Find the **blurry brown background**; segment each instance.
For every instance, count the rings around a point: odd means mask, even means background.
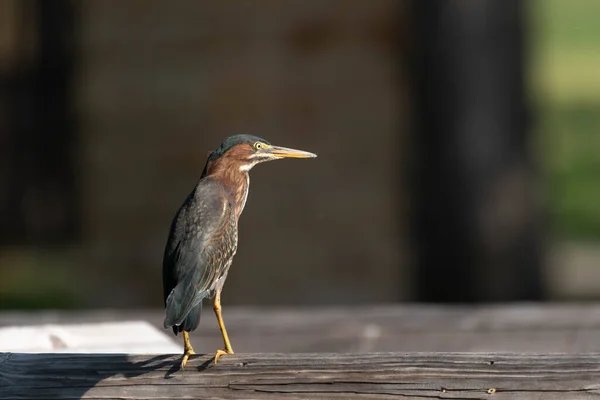
[[[93,0],[84,2],[0,0],[0,308],[161,307],[161,258],[171,218],[202,172],[207,154],[227,135],[250,132],[276,144],[317,152],[319,159],[265,164],[252,170],[249,200],[240,222],[240,247],[224,292],[224,304],[343,304],[406,301],[488,301],[598,298],[600,275],[594,272],[599,258],[600,206],[598,138],[591,135],[598,123],[598,88],[600,62],[596,22],[600,9],[595,1],[459,1],[433,2],[338,0],[316,1],[129,1],[116,3]]]

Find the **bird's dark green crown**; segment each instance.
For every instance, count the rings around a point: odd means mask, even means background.
[[[252,145],[257,142],[261,142],[265,144],[270,145],[268,141],[256,136],[247,134],[237,134],[227,138],[218,146],[216,150],[211,153],[207,161],[211,162],[217,159],[223,155],[232,148],[238,145],[243,144],[247,144]]]

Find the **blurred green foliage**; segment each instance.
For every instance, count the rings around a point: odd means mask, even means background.
[[[53,251],[46,249],[24,248],[4,248],[0,255],[0,309],[29,309],[52,308],[66,309],[79,307],[78,294],[78,276],[74,276],[73,259],[69,255],[69,250]]]
[[[529,71],[529,82],[536,113],[535,120],[536,141],[545,176],[543,184],[555,234],[566,239],[600,239],[600,136],[597,131],[600,127],[600,23],[600,0],[537,0],[530,3],[529,16],[530,40],[528,45],[530,65]]]

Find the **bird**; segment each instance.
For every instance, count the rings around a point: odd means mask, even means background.
[[[180,368],[185,367],[190,356],[195,354],[188,335],[199,326],[203,299],[212,299],[214,312],[221,332],[224,348],[217,351],[214,357],[215,365],[223,354],[234,354],[222,316],[221,293],[238,245],[238,221],[245,206],[249,190],[249,171],[258,163],[286,158],[316,158],[316,154],[300,150],[271,145],[268,141],[256,136],[245,134],[237,134],[227,138],[209,155],[199,180],[176,213],[171,223],[163,258],[163,293],[165,309],[164,329],[172,328],[174,334],[183,333],[184,350]]]

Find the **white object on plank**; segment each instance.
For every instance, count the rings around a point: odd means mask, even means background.
[[[88,324],[23,326],[0,328],[0,351],[7,352],[40,353],[113,353],[144,354],[169,354],[182,352],[182,347],[164,333],[145,321],[128,321],[126,322],[96,323]]]

